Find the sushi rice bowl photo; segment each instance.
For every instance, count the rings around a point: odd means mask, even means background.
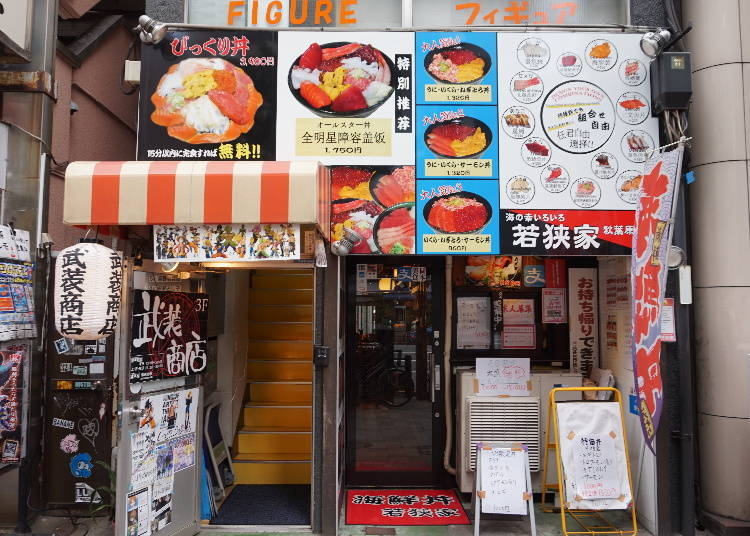
[[[481,196],[470,192],[460,192],[432,198],[423,208],[423,216],[428,225],[440,234],[460,234],[479,233],[488,223],[492,217],[492,208],[488,200]]]
[[[313,113],[321,117],[367,117],[388,100],[395,88],[395,67],[391,59],[379,50],[368,44],[349,42],[334,42],[324,44],[312,43],[293,63],[288,74],[288,86],[297,101]]]
[[[462,43],[430,51],[425,57],[424,62],[425,71],[437,82],[447,84],[479,84],[490,70],[492,63],[490,55],[479,46],[469,43]]]
[[[470,117],[463,117],[456,119],[435,123],[426,129],[424,135],[425,145],[437,156],[447,158],[476,158],[492,144],[492,132],[488,125],[477,119]]]

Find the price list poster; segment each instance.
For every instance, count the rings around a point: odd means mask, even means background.
[[[651,116],[648,61],[639,48],[639,36],[622,34],[566,33],[536,33],[532,34],[498,34],[500,121],[500,226],[504,253],[531,255],[629,255],[634,227],[634,212],[642,179],[641,168],[649,153],[658,147],[658,120]]]
[[[497,143],[498,121],[497,50],[496,33],[466,32],[422,32],[415,35],[415,120],[417,253],[446,254],[499,253],[498,147]]]

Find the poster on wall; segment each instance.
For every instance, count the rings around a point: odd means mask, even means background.
[[[496,254],[500,252],[500,244],[497,231],[498,225],[498,194],[496,181],[434,179],[417,181],[417,254]]]
[[[465,281],[468,286],[483,286],[499,288],[521,288],[522,264],[523,260],[521,256],[515,256],[499,255],[495,256],[489,255],[481,255],[479,256],[469,256],[466,258],[465,277]]]
[[[0,343],[0,409],[0,462],[5,463],[18,463],[23,458],[25,435],[24,394],[25,396],[24,366],[30,351],[29,345],[21,342]]]
[[[562,33],[518,34],[498,34],[499,80],[499,100],[504,103],[500,115],[500,160],[503,164],[500,179],[502,251],[528,255],[629,255],[634,225],[634,214],[642,179],[642,164],[658,144],[658,120],[651,117],[648,60],[639,48],[639,36],[622,34]]]
[[[207,365],[206,340],[209,296],[204,294],[144,290],[136,290],[134,294],[131,330],[130,361],[130,382],[136,383],[197,374],[202,373]]]
[[[161,262],[238,262],[272,260],[291,260],[300,258],[300,244],[301,238],[299,225],[291,224],[266,224],[200,225],[154,225],[154,262]]]
[[[587,378],[593,367],[599,367],[598,289],[597,274],[597,268],[570,268],[568,272],[569,328],[569,345],[571,372],[579,373]]]
[[[544,288],[542,291],[542,323],[557,324],[567,323],[566,289],[562,288]]]
[[[276,32],[212,30],[169,31],[159,44],[142,47],[138,140],[138,160],[202,160],[211,162],[225,160],[275,160],[276,104],[277,36]]]
[[[285,128],[277,130],[277,160],[315,159],[329,165],[409,165],[414,163],[413,92],[413,69],[414,45],[413,34],[406,32],[338,32],[334,34],[302,31],[280,33],[277,81],[279,107],[278,120]]]
[[[479,396],[528,396],[531,389],[530,358],[476,358],[476,376],[475,393]]]
[[[346,240],[349,254],[382,254],[399,255],[416,253],[415,240],[416,233],[415,212],[415,175],[414,166],[334,166],[331,170],[331,241],[339,246]]]
[[[638,388],[639,407],[642,429],[649,448],[654,451],[653,442],[658,428],[663,404],[662,383],[660,365],[661,339],[661,313],[666,287],[668,250],[671,242],[671,232],[670,223],[673,217],[673,202],[681,171],[684,147],[680,146],[675,150],[657,155],[644,164],[643,188],[636,215],[636,233],[633,240],[633,254],[631,258],[631,283],[633,327],[632,332],[632,356],[635,384]]]
[[[24,262],[0,262],[0,341],[7,341],[11,340],[36,337],[36,322],[33,291],[33,264]]]
[[[460,350],[477,349],[489,349],[491,344],[491,298],[483,296],[474,296],[470,297],[457,297],[456,302],[456,349]]]

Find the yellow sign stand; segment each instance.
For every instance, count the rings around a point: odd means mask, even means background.
[[[556,394],[564,392],[604,391],[613,393],[615,400],[618,404],[627,468],[628,485],[630,489],[630,496],[633,497],[631,471],[628,450],[628,446],[624,423],[622,405],[622,398],[619,390],[609,387],[572,387],[568,388],[553,388],[549,394],[549,407],[547,427],[547,442],[544,456],[542,482],[542,501],[541,506],[544,512],[561,512],[561,525],[564,536],[575,535],[587,535],[612,534],[622,536],[637,536],[638,532],[636,514],[636,507],[634,502],[630,505],[631,515],[631,525],[629,529],[621,529],[615,526],[602,515],[600,510],[588,510],[570,509],[564,483],[565,479],[559,446],[560,440]],[[555,452],[557,475],[558,483],[549,483],[547,479],[549,455],[551,451]],[[548,492],[560,494],[560,508],[547,504],[546,497]],[[569,530],[567,515],[578,524],[580,530]],[[554,442],[550,441],[551,432],[554,428]]]

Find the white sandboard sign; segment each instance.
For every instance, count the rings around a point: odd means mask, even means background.
[[[531,535],[536,536],[536,529],[533,504],[533,496],[527,447],[520,443],[478,443],[474,502],[473,506],[474,516],[474,535],[479,536],[480,513],[529,516]]]
[[[569,505],[570,510],[583,509],[602,510],[627,509],[632,500],[632,494],[627,464],[621,412],[619,402],[587,402],[562,402],[557,404],[557,416],[559,432],[560,452],[565,479],[564,499]]]

